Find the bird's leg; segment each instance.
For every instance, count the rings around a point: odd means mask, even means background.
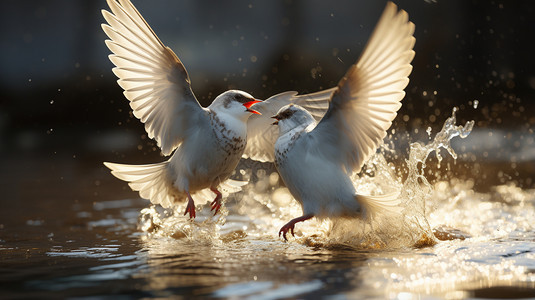
[[[280,229],[279,233],[279,237],[282,235],[285,241],[287,241],[286,235],[289,230],[294,237],[294,227],[296,223],[300,222],[305,221],[315,216],[312,214],[307,214],[309,215],[304,215],[300,217],[293,219],[286,224]]]
[[[217,189],[218,188],[212,187],[210,187],[210,190],[216,194],[216,198],[211,202],[211,211],[214,211],[214,215],[216,215],[221,207],[222,205],[221,201],[222,197],[221,191],[220,193]]]
[[[195,206],[194,201],[191,196],[188,190],[186,192],[188,199],[188,203],[185,211],[184,214],[185,215],[189,213],[190,218],[193,219],[194,219],[196,215],[195,210]]]

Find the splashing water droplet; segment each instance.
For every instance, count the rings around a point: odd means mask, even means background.
[[[478,100],[474,100],[473,103],[473,108],[476,109],[477,109],[479,102]]]
[[[428,236],[432,236],[432,232],[427,220],[425,202],[429,200],[433,193],[433,187],[428,181],[424,174],[424,170],[426,167],[426,161],[430,153],[435,151],[439,166],[442,159],[441,155],[439,154],[440,148],[446,149],[451,156],[456,159],[457,155],[451,146],[450,140],[458,135],[462,138],[466,138],[473,129],[474,121],[469,121],[463,126],[456,126],[456,113],[458,109],[454,108],[452,111],[452,116],[446,120],[441,131],[437,133],[433,141],[426,145],[417,142],[410,145],[409,161],[407,159],[408,175],[402,189],[402,197],[406,199],[405,207],[407,211],[413,215],[411,222],[413,226],[420,227]]]

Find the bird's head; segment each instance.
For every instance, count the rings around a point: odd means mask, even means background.
[[[276,120],[273,125],[279,125],[279,134],[281,135],[295,128],[302,127],[303,129],[306,128],[312,124],[315,124],[315,120],[311,114],[305,109],[298,105],[291,104],[281,107],[275,116],[271,116]]]
[[[217,113],[225,113],[233,116],[239,119],[246,120],[252,114],[260,114],[259,112],[251,108],[252,105],[261,101],[256,99],[248,93],[242,91],[236,90],[230,90],[218,95],[210,106],[210,108]]]

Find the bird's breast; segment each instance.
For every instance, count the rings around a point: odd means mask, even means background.
[[[216,141],[217,148],[223,151],[227,156],[236,156],[241,157],[246,146],[247,138],[246,124],[239,120],[231,118],[224,119],[215,114],[211,114],[211,119],[214,137]]]
[[[281,166],[291,153],[294,147],[295,143],[299,140],[301,133],[296,131],[291,131],[279,136],[275,144],[275,163]]]

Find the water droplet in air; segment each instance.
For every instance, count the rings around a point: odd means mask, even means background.
[[[473,103],[474,110],[475,109],[477,109],[479,102],[478,100],[474,100]]]

